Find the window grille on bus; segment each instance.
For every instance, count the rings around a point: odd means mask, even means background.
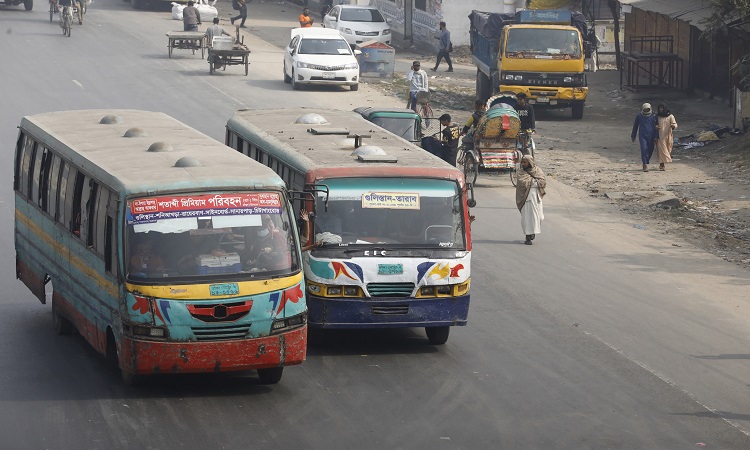
[[[228,325],[204,327],[190,327],[193,333],[198,341],[211,341],[222,340],[245,339],[250,327],[249,323],[241,325]]]
[[[410,297],[414,291],[415,283],[371,283],[367,285],[367,290],[372,297]]]

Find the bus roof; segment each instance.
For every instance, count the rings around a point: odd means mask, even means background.
[[[358,112],[312,108],[291,108],[270,110],[240,110],[228,122],[227,127],[241,136],[262,144],[264,150],[273,149],[274,155],[285,163],[302,171],[324,171],[331,173],[344,169],[352,176],[361,176],[366,173],[375,176],[386,176],[390,173],[403,175],[409,173],[419,176],[430,176],[463,180],[461,171],[417,146],[364,119]],[[354,139],[346,136],[359,135],[364,137],[360,149],[366,146],[380,148],[384,154],[381,162],[377,156],[365,162],[354,155]],[[322,116],[325,123],[296,123],[297,119],[310,114]],[[309,130],[316,130],[317,135]]]
[[[137,110],[82,110],[45,113],[23,117],[20,127],[38,142],[55,150],[63,157],[111,188],[126,194],[201,188],[277,188],[285,186],[283,182],[271,169],[244,156],[204,134],[163,113]]]

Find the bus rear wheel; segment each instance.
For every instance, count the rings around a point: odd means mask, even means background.
[[[431,344],[436,345],[441,345],[446,343],[448,339],[450,331],[450,326],[443,326],[441,327],[427,327],[425,328],[428,340]]]
[[[261,384],[276,384],[281,380],[283,372],[283,367],[274,367],[276,368],[257,369]]]

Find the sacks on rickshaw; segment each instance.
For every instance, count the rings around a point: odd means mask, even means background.
[[[488,100],[488,109],[479,121],[474,132],[474,141],[484,139],[495,139],[502,138],[515,139],[520,131],[520,119],[517,112],[514,107],[516,97],[504,94],[502,94]]]

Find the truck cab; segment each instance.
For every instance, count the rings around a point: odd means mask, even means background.
[[[421,117],[411,109],[361,107],[353,110],[361,115],[367,120],[406,140],[419,145],[421,140]]]
[[[582,18],[568,11],[553,11],[527,10],[512,16],[488,13],[472,14],[472,47],[473,59],[478,68],[477,81],[477,96],[485,99],[491,92],[524,92],[535,107],[571,108],[573,119],[582,119],[588,91],[586,76],[584,72],[584,49],[585,23]]]

